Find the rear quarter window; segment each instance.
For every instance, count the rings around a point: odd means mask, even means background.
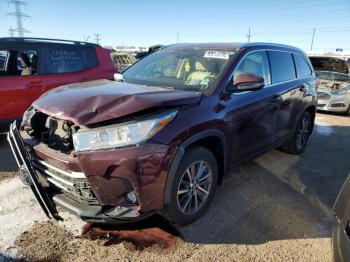
[[[292,80],[296,78],[295,66],[294,65],[292,54],[288,52],[274,51],[268,51],[269,61],[270,59],[270,64],[272,79],[272,83],[277,83],[285,81]]]
[[[296,54],[293,54],[298,78],[309,76],[312,74],[312,71],[309,66],[305,59],[301,56]]]
[[[48,52],[46,62],[46,66],[47,74],[51,74],[70,73],[79,72],[89,68],[95,67],[97,64],[97,58],[94,47],[85,47],[63,46],[58,46],[56,47],[52,47],[48,48]]]

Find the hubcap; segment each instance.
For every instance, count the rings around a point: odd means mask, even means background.
[[[199,210],[205,203],[208,197],[212,184],[212,171],[209,165],[204,161],[198,161],[191,164],[185,171],[182,176],[178,187],[177,196],[177,200],[178,206],[181,212],[185,214],[193,214]]]
[[[307,141],[308,135],[309,137],[310,126],[310,122],[308,118],[306,117],[304,117],[299,125],[297,132],[297,147],[300,149],[302,149],[305,145]]]

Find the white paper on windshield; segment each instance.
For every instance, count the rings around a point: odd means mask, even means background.
[[[229,53],[226,51],[207,50],[206,49],[204,56],[206,58],[210,58],[223,59],[228,60],[229,58]]]

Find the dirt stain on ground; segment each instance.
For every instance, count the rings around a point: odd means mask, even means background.
[[[17,176],[19,174],[16,172],[1,172],[0,177],[0,182],[5,180],[8,179],[12,178]]]
[[[117,226],[113,225],[86,224],[82,231],[82,237],[76,237],[57,223],[52,221],[34,224],[30,231],[26,231],[17,238],[15,244],[21,258],[33,261],[88,261],[82,258],[91,258],[92,260],[107,261],[112,261],[118,257],[122,257],[127,260],[132,260],[145,253],[150,257],[156,256],[162,253],[164,255],[179,248],[182,244],[178,231],[159,217],[153,217],[153,219],[144,221],[143,222]]]
[[[132,243],[135,249],[140,250],[156,245],[162,248],[169,248],[174,246],[180,234],[176,229],[160,216],[153,216],[148,219],[139,222],[128,224],[111,225],[101,224],[93,224],[87,223],[83,228],[82,236],[86,239],[97,240],[105,240],[105,246],[107,246],[120,243],[124,241]]]

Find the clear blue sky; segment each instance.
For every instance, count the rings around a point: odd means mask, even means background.
[[[82,40],[90,35],[89,41],[93,41],[93,33],[100,33],[102,45],[118,45],[123,44],[139,46],[146,46],[159,43],[163,44],[176,43],[179,31],[179,42],[231,42],[235,41],[242,42],[247,41],[248,28],[251,27],[251,41],[263,41],[290,44],[309,51],[313,28],[316,28],[314,50],[333,50],[340,47],[350,52],[350,0],[296,0],[292,1],[278,0],[249,1],[245,0],[211,0],[195,1],[185,0],[169,1],[161,0],[127,1],[111,0],[107,1],[71,0],[44,1],[40,0],[28,0],[28,5],[21,10],[32,17],[24,20],[24,27],[31,31],[27,36],[71,39]],[[8,0],[0,0],[0,36],[9,36],[9,26],[16,27],[15,19],[5,14],[14,10],[14,6],[8,4]]]

